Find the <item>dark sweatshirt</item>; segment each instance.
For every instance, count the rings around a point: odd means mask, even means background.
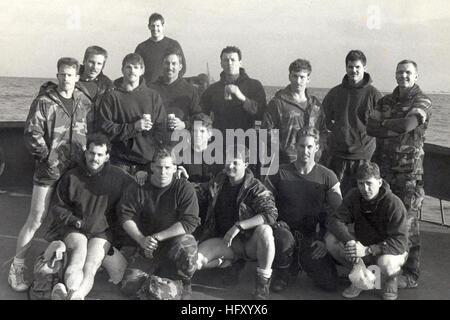
[[[81,221],[81,225],[80,232],[87,234],[94,235],[102,233],[110,228],[115,228],[118,226],[115,208],[119,201],[123,191],[130,184],[134,181],[133,178],[122,170],[106,162],[102,170],[95,174],[90,173],[84,162],[77,167],[66,172],[57,185],[50,208],[50,212],[53,217],[53,221],[46,236],[47,240],[53,240],[51,237],[59,232],[55,230],[63,230],[66,226],[70,226],[74,227],[77,221]]]
[[[152,185],[149,180],[143,187],[139,187],[136,183],[131,184],[119,204],[118,212],[121,225],[128,220],[133,220],[137,225],[142,234],[146,236],[159,232],[168,228],[177,222],[181,223],[186,233],[191,233],[198,227],[200,220],[198,214],[199,210],[198,203],[194,188],[186,179],[173,179],[171,184],[163,188],[159,188]]]
[[[166,37],[161,40],[156,42],[150,38],[145,41],[141,43],[136,47],[135,52],[143,58],[145,66],[145,72],[144,77],[148,85],[155,82],[162,73],[162,62],[164,54],[168,51],[177,50],[181,51],[182,59],[182,69],[179,75],[181,77],[185,74],[186,70],[186,60],[184,54],[180,45],[176,40]]]
[[[375,87],[371,85],[372,81],[369,74],[365,72],[362,84],[358,87],[351,87],[348,81],[348,75],[345,76],[341,84],[331,89],[324,99],[323,103],[326,119],[326,124],[331,133],[329,140],[329,145],[331,149],[331,155],[339,158],[353,160],[370,160],[375,150],[376,144],[375,138],[369,136],[366,131],[366,127],[370,113],[382,95]]]
[[[266,97],[264,89],[261,83],[257,80],[249,78],[244,69],[241,67],[239,76],[235,82],[229,83],[225,80],[225,75],[223,71],[220,76],[221,80],[211,85],[203,94],[201,98],[201,105],[204,113],[208,114],[213,113],[213,127],[220,130],[224,133],[226,129],[233,129],[240,128],[244,130],[254,127],[254,120],[262,120],[262,115],[266,107]],[[243,102],[238,99],[233,95],[231,100],[224,100],[224,89],[226,84],[232,84],[237,85],[247,99]]]
[[[328,221],[328,230],[335,235],[338,240],[345,243],[351,240],[357,240],[366,246],[370,246],[375,254],[387,254],[398,255],[407,251],[407,243],[408,233],[406,219],[406,210],[402,202],[397,196],[392,193],[388,184],[384,180],[377,197],[370,201],[363,199],[358,189],[356,188],[350,190],[344,199],[342,204],[330,217]],[[347,224],[355,223],[355,237],[348,231]]]
[[[140,85],[135,89],[129,92],[125,91],[122,87],[123,78],[119,78],[114,83],[114,88],[106,93],[102,101],[99,114],[99,124],[101,129],[110,139],[112,143],[112,148],[111,155],[112,159],[134,165],[144,165],[150,162],[157,147],[165,139],[166,113],[161,97],[155,90],[148,88],[142,78]],[[143,117],[143,114],[150,114],[153,125],[152,130],[139,132],[135,128],[135,122]]]

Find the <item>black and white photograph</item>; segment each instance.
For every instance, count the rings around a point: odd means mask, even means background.
[[[450,73],[446,64],[450,61],[450,2],[443,0],[271,0],[121,0],[24,0],[0,2],[0,164],[0,300],[180,300],[167,311],[175,318],[272,318],[286,305],[302,300],[450,300]]]

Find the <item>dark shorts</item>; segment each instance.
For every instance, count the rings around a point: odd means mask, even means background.
[[[106,240],[111,244],[113,244],[113,237],[112,233],[109,229],[104,231],[104,232],[93,234],[80,231],[80,230],[73,227],[65,227],[61,229],[61,233],[60,239],[55,239],[58,240],[64,240],[68,235],[72,233],[76,233],[83,234],[88,240],[88,241],[93,238],[98,238]]]

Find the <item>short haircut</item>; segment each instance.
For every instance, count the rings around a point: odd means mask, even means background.
[[[128,53],[124,58],[122,62],[122,68],[126,66],[124,65],[131,64],[135,65],[139,64],[142,67],[144,68],[145,66],[143,59],[139,54],[135,53]]]
[[[152,158],[152,161],[153,163],[157,161],[158,160],[170,157],[175,165],[175,163],[176,158],[173,152],[173,149],[169,146],[161,146],[159,147],[158,147],[154,154]]]
[[[366,66],[367,61],[366,57],[362,51],[358,50],[351,50],[347,55],[345,59],[345,63],[346,65],[351,61],[356,61],[360,60],[362,62],[363,66]]]
[[[165,58],[171,55],[174,55],[178,56],[179,61],[182,65],[184,63],[183,58],[183,56],[181,52],[178,48],[171,48],[167,50],[166,50],[163,55],[162,60],[163,62]]]
[[[238,47],[234,46],[227,46],[221,51],[220,58],[222,58],[223,54],[228,53],[237,53],[239,58],[239,61],[242,60],[242,55],[241,51]]]
[[[303,71],[303,70],[308,72],[308,76],[312,71],[312,68],[310,63],[308,60],[302,59],[297,59],[291,63],[289,67],[289,73],[294,72],[298,72]]]
[[[160,20],[162,25],[164,25],[165,22],[163,16],[161,14],[154,12],[156,13],[152,13],[149,18],[149,24],[150,24],[158,20]]]
[[[412,60],[405,59],[401,61],[397,64],[397,69],[399,65],[406,64],[412,64],[415,68],[418,73],[418,67],[416,62]]]
[[[57,63],[58,72],[61,66],[66,66],[75,68],[77,75],[79,72],[80,65],[79,62],[75,58],[69,57],[63,57],[59,59]]]
[[[101,133],[92,133],[94,134],[89,134],[87,137],[87,141],[86,145],[88,150],[91,144],[94,144],[94,146],[100,146],[105,145],[107,149],[107,153],[109,154],[111,149],[111,144],[108,138],[105,134]]]
[[[226,159],[229,160],[228,158],[228,154],[232,153],[233,159],[241,159],[246,163],[250,162],[249,161],[249,150],[246,146],[241,144],[233,143],[234,144],[228,146],[226,149]]]
[[[85,51],[83,61],[85,61],[92,55],[103,55],[105,59],[106,62],[108,55],[107,51],[103,48],[98,46],[89,46]]]
[[[319,145],[320,138],[320,134],[318,130],[316,128],[312,127],[306,127],[297,131],[296,136],[296,144],[301,138],[306,137],[312,137],[317,145],[318,143]]]
[[[380,172],[380,170],[377,164],[373,162],[368,161],[363,163],[358,167],[356,174],[356,179],[359,180],[365,180],[370,179],[373,177],[377,179],[381,179]]]
[[[197,122],[201,122],[201,125],[206,127],[208,129],[212,129],[212,126],[213,122],[210,116],[207,115],[203,113],[197,113],[199,114],[195,114],[191,119],[192,128],[194,127],[194,123]]]

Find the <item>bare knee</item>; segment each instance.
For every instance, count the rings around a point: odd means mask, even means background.
[[[383,255],[381,256],[380,256],[377,262],[377,264],[380,268],[381,273],[385,274],[389,277],[396,275],[401,269],[401,266],[400,259],[396,259],[396,256],[392,255]]]
[[[327,250],[334,256],[335,255],[339,254],[341,250],[340,249],[341,247],[340,242],[332,233],[328,232],[327,232],[324,238]]]
[[[259,225],[255,230],[255,235],[259,244],[266,246],[274,245],[274,239],[273,232],[272,228],[268,225],[263,224],[265,225]]]

